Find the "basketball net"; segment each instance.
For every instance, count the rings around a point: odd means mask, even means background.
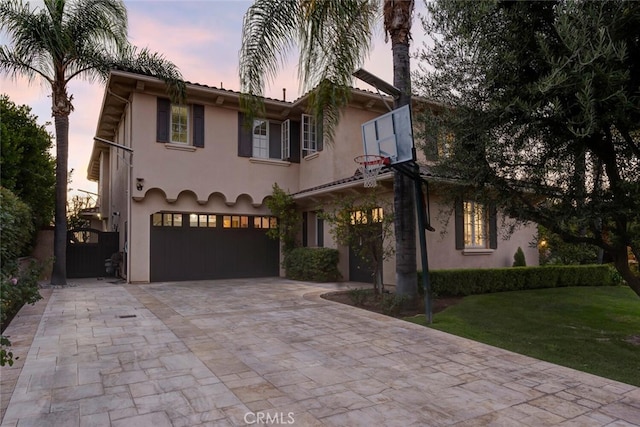
[[[377,177],[384,166],[388,163],[389,159],[382,156],[372,155],[363,155],[355,157],[354,161],[358,164],[358,168],[362,175],[365,188],[372,188],[377,186]]]

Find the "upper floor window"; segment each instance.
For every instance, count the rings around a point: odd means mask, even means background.
[[[178,143],[187,144],[189,140],[188,129],[188,109],[186,105],[171,104],[171,142]]]
[[[258,158],[269,158],[269,122],[266,120],[254,120],[253,129],[253,152],[252,156]]]
[[[160,143],[169,143],[189,145],[202,148],[204,147],[204,123],[205,117],[203,105],[193,104],[172,104],[169,99],[161,98],[157,98],[157,133],[156,140]]]
[[[291,146],[290,141],[290,120],[287,120],[282,123],[281,128],[281,160],[288,160],[290,157]]]
[[[303,157],[307,156],[314,153],[318,151],[317,140],[317,129],[315,121],[313,117],[314,116],[306,115],[302,115],[302,151]]]

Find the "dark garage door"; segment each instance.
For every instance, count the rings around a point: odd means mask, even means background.
[[[215,226],[211,226],[213,215],[199,215],[199,217],[208,217],[209,226],[194,226],[189,214],[156,214],[164,217],[162,225],[152,216],[151,221],[150,246],[150,280],[153,282],[237,278],[266,277],[279,275],[279,242],[266,236],[266,229],[256,227],[264,217],[233,217],[234,228],[224,228],[223,224],[229,224],[229,216],[215,215]],[[245,228],[235,227],[241,221]]]

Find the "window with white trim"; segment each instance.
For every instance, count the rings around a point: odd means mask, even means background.
[[[252,156],[258,158],[269,158],[269,122],[266,120],[260,120],[256,119],[258,120],[254,120],[253,129],[253,147]]]
[[[281,160],[288,160],[290,157],[290,120],[286,119],[281,125]]]
[[[313,116],[304,114],[302,116],[302,153],[304,157],[317,152],[317,127]]]
[[[172,143],[176,143],[187,144],[189,141],[188,129],[189,129],[188,123],[189,111],[187,105],[177,104],[171,104],[171,122],[170,127],[171,131],[170,136]]]

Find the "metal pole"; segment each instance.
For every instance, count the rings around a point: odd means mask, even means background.
[[[416,177],[414,180],[415,185],[416,203],[421,254],[422,276],[422,283],[424,291],[425,305],[425,315],[427,324],[432,324],[432,303],[430,282],[428,262],[426,238],[424,199],[424,195],[422,191],[422,184],[419,171],[419,167],[416,163],[415,166]]]

